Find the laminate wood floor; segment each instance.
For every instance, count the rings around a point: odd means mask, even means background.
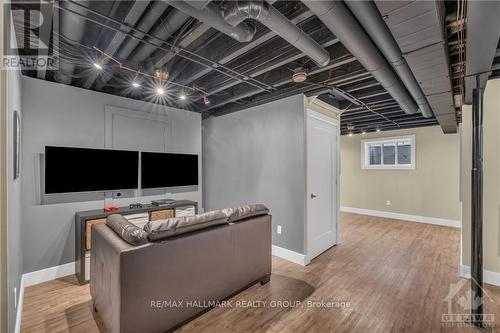
[[[214,308],[180,328],[179,332],[408,332],[477,332],[476,328],[443,325],[443,314],[467,314],[469,302],[469,281],[458,277],[460,233],[458,229],[352,214],[342,214],[343,240],[341,244],[332,248],[313,260],[311,264],[303,267],[273,256],[273,272],[271,282],[263,286],[257,284],[232,298],[233,308]],[[106,332],[98,314],[92,311],[88,285],[79,286],[74,275],[26,288],[21,332]],[[486,285],[485,312],[500,320],[500,288]],[[266,306],[259,304],[247,301],[265,301]]]

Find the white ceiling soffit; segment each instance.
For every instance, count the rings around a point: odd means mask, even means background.
[[[448,53],[446,40],[444,36],[444,4],[439,1],[394,1],[374,0],[387,25],[399,46],[405,59],[422,89],[444,133],[456,133],[458,128],[455,112],[450,78]]]
[[[476,1],[468,1],[467,16],[467,29],[466,58],[465,103],[472,104],[472,91],[476,84],[476,79],[475,75],[483,73],[480,77],[480,87],[484,88],[491,69],[500,36],[500,1]]]

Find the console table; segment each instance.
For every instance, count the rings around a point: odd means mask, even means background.
[[[106,212],[102,209],[75,212],[75,272],[80,284],[84,284],[89,282],[90,274],[91,238],[91,227],[96,224],[105,223],[107,216],[113,214],[120,214],[126,217],[130,221],[135,224],[142,227],[147,222],[171,217],[190,216],[198,213],[198,206],[197,202],[186,200],[179,200],[172,203],[158,206],[147,204],[137,208],[121,207],[118,210]]]

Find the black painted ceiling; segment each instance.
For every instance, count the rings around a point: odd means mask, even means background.
[[[59,22],[67,15],[74,15],[77,20],[84,20],[81,40],[76,41],[65,38],[65,31],[61,31],[58,46],[60,57],[75,64],[69,85],[127,97],[160,103],[201,113],[205,116],[216,116],[300,93],[308,95],[319,95],[319,99],[346,111],[341,116],[342,134],[348,133],[347,126],[353,124],[355,132],[437,125],[436,118],[424,118],[419,114],[407,115],[381,86],[358,62],[325,26],[299,1],[277,1],[272,4],[328,51],[332,60],[327,67],[319,67],[301,52],[265,27],[255,22],[257,32],[253,42],[241,43],[190,17],[168,37],[165,30],[169,27],[171,15],[175,9],[160,1],[143,1],[140,7],[133,1],[69,1],[74,11],[55,7],[59,14]],[[120,69],[118,63],[129,68],[153,75],[155,70],[161,70],[170,74],[169,80],[193,89],[187,89],[171,84],[166,84],[167,95],[162,98],[155,96],[158,80],[126,70]],[[370,107],[371,111],[363,106],[357,106],[330,91],[331,86],[347,92]],[[27,71],[23,74],[51,81],[57,81],[56,71],[49,70],[45,72]],[[291,79],[294,69],[301,66],[308,70],[308,79],[302,83],[294,83]],[[142,86],[137,88],[130,86],[133,80],[139,80]],[[448,1],[447,11],[454,11],[454,1]],[[101,62],[103,69],[99,70],[92,65],[96,61]],[[99,50],[111,53],[112,59],[106,58]],[[225,1],[214,1],[219,6],[224,7]],[[178,98],[182,94],[187,95],[185,101]],[[208,105],[201,91],[207,93]],[[13,6],[22,6],[21,2]]]

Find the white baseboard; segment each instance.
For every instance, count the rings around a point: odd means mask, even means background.
[[[276,256],[289,261],[300,265],[305,266],[310,262],[306,255],[299,253],[274,245],[272,245],[272,255]]]
[[[69,263],[40,270],[24,274],[23,273],[23,277],[25,282],[25,287],[29,287],[29,286],[52,280],[76,273],[75,272],[75,262]]]
[[[21,329],[21,325],[22,313],[24,297],[24,292],[25,286],[24,288],[25,283],[24,274],[21,278],[17,303],[16,314],[16,319],[15,324],[14,333],[20,333]]]
[[[486,270],[483,270],[483,282],[489,284],[497,286],[500,286],[500,273],[495,272]],[[461,277],[469,279],[471,278],[471,270],[470,266],[464,265],[460,265],[460,271],[459,273]]]
[[[21,328],[22,313],[24,297],[24,289],[27,287],[44,282],[45,282],[76,273],[75,272],[75,262],[69,263],[40,270],[28,273],[22,274],[19,290],[19,295],[16,313],[15,333],[19,333]]]
[[[413,222],[423,223],[444,226],[457,228],[461,228],[461,221],[455,220],[438,218],[413,215],[405,214],[383,211],[372,210],[359,208],[349,207],[341,207],[341,211],[346,212],[365,215],[381,217],[402,220]]]

